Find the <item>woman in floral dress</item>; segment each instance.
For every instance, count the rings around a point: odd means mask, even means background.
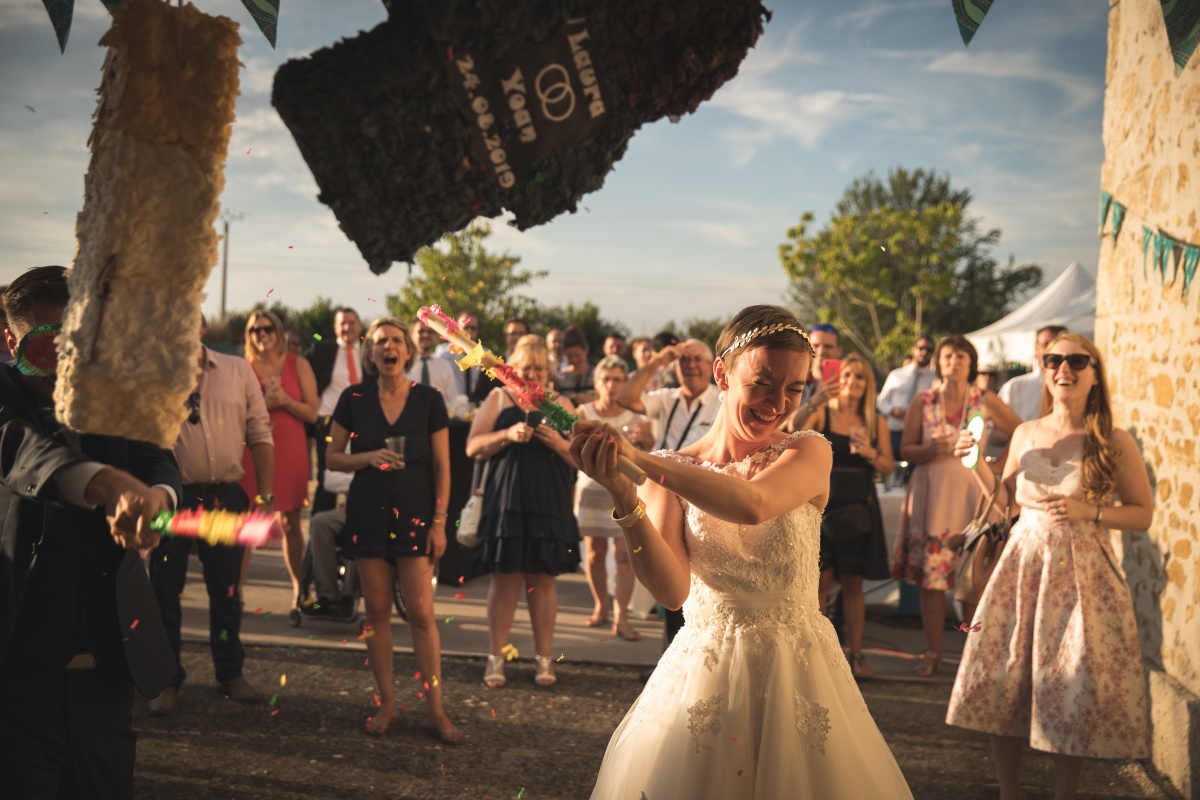
[[[1114,555],[1108,529],[1139,531],[1149,528],[1153,514],[1151,487],[1137,444],[1127,431],[1113,428],[1102,361],[1096,347],[1084,337],[1063,332],[1048,346],[1044,356],[1043,408],[1050,412],[1015,429],[1000,493],[1014,498],[1021,512],[973,617],[980,630],[969,635],[948,710],[947,723],[989,733],[1003,800],[1024,798],[1019,782],[1022,745],[1054,754],[1056,800],[1074,799],[1084,758],[1142,759],[1149,756],[1149,726],[1140,649],[1131,595]],[[975,474],[989,492],[996,481],[988,469],[978,469]],[[964,453],[974,441],[964,432],[955,452]]]
[[[996,394],[973,387],[978,371],[978,352],[964,336],[947,336],[938,343],[933,360],[939,382],[936,388],[922,393],[909,407],[901,442],[901,458],[916,465],[909,482],[901,515],[892,576],[919,587],[922,621],[928,643],[915,673],[921,676],[932,676],[940,667],[942,632],[945,624],[946,592],[952,588],[956,554],[946,541],[959,534],[973,517],[981,491],[971,472],[953,454],[959,431],[975,413],[989,417],[998,429],[1010,434],[1021,421]]]

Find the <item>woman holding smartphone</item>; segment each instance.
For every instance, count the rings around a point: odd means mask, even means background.
[[[476,552],[477,565],[492,575],[488,596],[489,656],[483,682],[494,689],[505,685],[505,651],[518,599],[524,586],[535,641],[536,685],[547,688],[556,682],[553,666],[553,637],[557,611],[556,575],[575,571],[580,563],[580,534],[573,510],[573,489],[576,472],[566,437],[541,422],[539,412],[526,412],[511,391],[503,387],[492,390],[476,413],[466,443],[468,457],[491,460],[479,533],[482,543]],[[541,337],[531,335],[520,338],[508,362],[524,379],[544,386],[549,376],[548,352]],[[556,398],[569,412],[575,409],[566,398]]]
[[[964,336],[954,335],[943,338],[937,345],[934,356],[935,371],[940,383],[937,388],[919,394],[909,406],[901,443],[901,458],[915,464],[902,509],[892,570],[893,577],[920,587],[921,616],[928,644],[914,673],[923,677],[932,676],[940,668],[942,633],[945,624],[946,592],[953,588],[956,552],[946,541],[959,534],[972,518],[982,491],[972,474],[953,453],[960,432],[973,414],[981,414],[995,423],[995,427],[1009,435],[1022,420],[994,393],[973,387],[978,373],[978,352]]]

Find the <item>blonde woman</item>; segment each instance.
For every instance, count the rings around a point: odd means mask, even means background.
[[[557,610],[556,576],[575,571],[580,563],[580,535],[572,507],[575,466],[568,451],[567,439],[547,424],[535,424],[508,388],[493,388],[475,415],[465,448],[469,457],[491,460],[479,533],[482,543],[476,552],[476,564],[491,575],[488,597],[489,656],[483,682],[494,689],[506,685],[504,653],[519,597],[526,596],[535,643],[535,685],[547,688],[555,683],[553,641]],[[549,377],[548,351],[540,337],[529,335],[520,338],[507,362],[526,380],[544,385]],[[568,399],[556,398],[569,411],[575,410]]]
[[[835,512],[853,505],[864,505],[869,526],[866,530],[846,530],[846,525],[822,524],[819,598],[821,610],[826,608],[830,586],[835,578],[841,583],[851,670],[856,678],[870,678],[874,673],[861,651],[865,620],[864,578],[876,580],[888,578],[888,561],[884,528],[874,485],[874,473],[889,474],[894,466],[890,438],[885,428],[882,432],[876,410],[875,374],[860,356],[852,354],[843,359],[838,395],[809,418],[804,427],[821,432],[830,442],[833,452],[833,464],[830,480],[830,498],[825,510],[828,521],[837,519]]]
[[[250,314],[245,327],[245,357],[252,366],[259,380],[270,416],[275,454],[274,507],[285,534],[283,544],[285,560],[292,585],[292,596],[297,607],[303,602],[300,585],[304,545],[300,524],[301,511],[308,497],[309,457],[305,424],[316,422],[319,401],[314,373],[307,359],[288,352],[285,331],[279,318],[268,310],[258,310]],[[243,490],[253,502],[255,496],[253,463],[247,447],[243,457],[244,476],[241,482]],[[252,550],[246,547],[239,586],[239,598]]]
[[[1113,426],[1102,357],[1093,343],[1078,334],[1061,333],[1043,353],[1043,417],[1017,426],[1000,486],[1001,496],[1014,498],[1021,514],[981,598],[959,667],[946,722],[990,734],[1002,800],[1021,800],[1020,763],[1023,744],[1052,754],[1055,766],[1054,800],[1074,799],[1084,758],[1143,759],[1150,755],[1149,724],[1139,642],[1132,600],[1111,545],[1109,530],[1140,531],[1149,528],[1153,515],[1152,489],[1136,442],[1128,432]],[[996,479],[987,468],[973,472],[986,491],[995,488]],[[975,441],[965,431],[958,440],[956,454],[963,455]]]

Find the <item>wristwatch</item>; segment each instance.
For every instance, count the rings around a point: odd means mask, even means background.
[[[270,504],[274,504],[276,497],[274,492],[263,495],[258,495],[255,499],[257,505]]]

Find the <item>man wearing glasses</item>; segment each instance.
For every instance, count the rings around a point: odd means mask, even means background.
[[[933,339],[922,335],[912,347],[910,363],[893,370],[887,377],[879,394],[877,405],[878,411],[886,420],[889,431],[894,453],[898,454],[908,407],[919,393],[931,389],[936,374],[930,366],[934,345]],[[898,459],[893,475],[900,476],[902,468]]]
[[[248,510],[252,502],[268,515],[273,509],[274,449],[268,411],[253,367],[242,358],[220,354],[202,345],[198,361],[198,385],[189,402],[189,414],[173,449],[183,478],[181,508],[223,509],[234,513]],[[247,703],[261,702],[262,696],[243,676],[244,649],[240,641],[241,604],[236,591],[245,548],[196,541],[209,604],[210,641],[217,683],[232,700]],[[149,557],[150,578],[178,669],[168,686],[148,706],[152,715],[166,715],[175,712],[186,673],[179,658],[181,646],[181,595],[184,590],[192,540],[180,536],[163,539]],[[250,448],[258,497],[248,498],[239,483],[243,476],[243,443]],[[201,336],[206,332],[202,319]]]
[[[476,405],[481,401],[475,399],[481,383],[487,380],[478,367],[471,367],[466,370],[460,370],[457,363],[463,354],[450,352],[448,343],[443,342],[437,349],[438,354],[441,358],[450,362],[452,366],[458,394],[465,395]],[[477,317],[470,313],[464,312],[458,315],[456,322],[468,338],[477,341],[479,337],[479,325]]]
[[[312,504],[312,513],[330,510],[336,506],[336,494],[326,490],[323,484],[327,441],[330,434],[331,416],[343,391],[349,386],[361,382],[364,375],[359,350],[360,339],[363,327],[356,310],[342,306],[335,311],[334,322],[335,340],[317,340],[307,355],[315,376],[320,399],[317,422],[313,428],[317,459],[317,487]]]
[[[146,696],[157,695],[172,677],[174,662],[138,549],[156,545],[159,536],[148,525],[159,511],[172,509],[181,489],[179,472],[169,452],[146,443],[71,431],[57,423],[52,408],[58,354],[56,340],[68,299],[66,270],[59,266],[37,267],[16,278],[3,296],[4,340],[17,357],[13,365],[0,366],[0,597],[0,769],[7,797],[132,797],[135,741],[130,711],[135,687]]]
[[[1035,341],[1035,357],[1032,370],[1028,373],[1009,380],[1000,388],[998,395],[1024,422],[1040,417],[1043,383],[1043,367],[1042,358],[1047,347],[1060,334],[1068,330],[1062,325],[1047,325],[1037,330]]]

